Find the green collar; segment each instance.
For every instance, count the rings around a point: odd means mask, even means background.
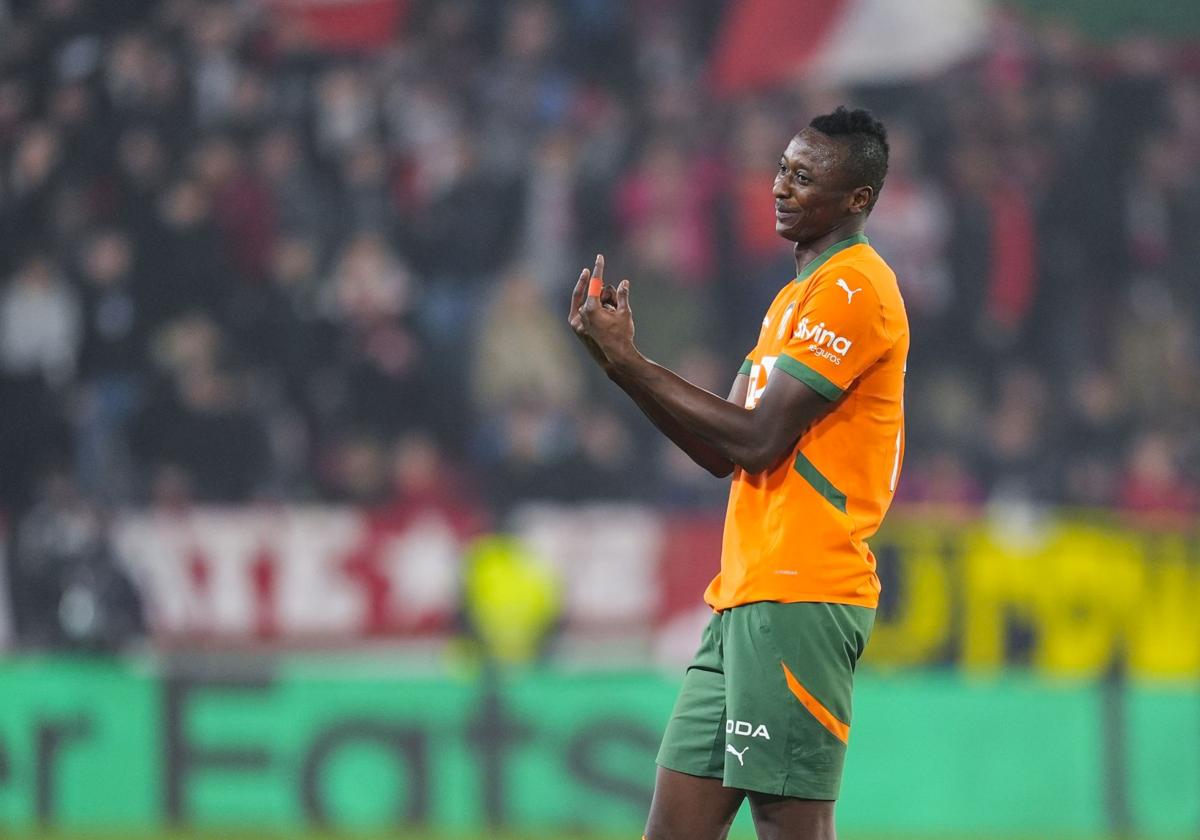
[[[832,245],[804,266],[795,278],[795,282],[802,282],[812,275],[829,259],[836,254],[848,248],[858,244],[869,244],[866,235],[860,232],[846,239],[840,241]]]

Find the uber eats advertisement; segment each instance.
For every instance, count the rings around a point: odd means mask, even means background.
[[[287,610],[262,595],[222,605],[237,589],[236,530],[247,522],[189,531],[192,541],[159,541],[154,577],[136,573],[145,556],[129,560],[160,636],[178,645],[191,638],[188,655],[65,656],[11,655],[0,663],[0,828],[149,832],[169,828],[376,832],[404,826],[433,831],[531,834],[583,830],[614,837],[638,829],[647,811],[658,744],[703,617],[692,556],[712,549],[714,523],[645,517],[610,544],[599,536],[602,517],[559,511],[557,516],[529,513],[515,535],[445,548],[460,555],[465,617],[438,613],[436,593],[421,592],[424,626],[376,631],[352,614],[323,640],[324,652],[264,654],[262,642],[288,640]],[[856,682],[851,741],[838,819],[846,836],[957,836],[985,828],[995,837],[1192,836],[1200,825],[1199,542],[1195,531],[1175,524],[1116,524],[1073,515],[1009,526],[905,512],[874,540],[887,594]],[[605,559],[574,555],[575,574],[594,577],[589,591],[564,584],[555,534],[565,528],[587,543],[591,526],[611,565],[642,582],[641,623],[613,621],[602,576],[589,570]],[[272,530],[276,589],[300,598],[287,578],[290,539],[285,528]],[[202,575],[173,575],[175,564],[212,563],[228,586],[205,590]],[[488,604],[486,581],[473,573],[524,580],[523,591],[501,587],[505,610]],[[342,553],[307,559],[306,577],[336,580]],[[403,531],[366,540],[385,557],[405,557]],[[376,560],[352,539],[345,542],[359,566]],[[224,546],[207,551],[203,534],[221,533]],[[499,652],[491,667],[477,650],[488,643]],[[357,646],[330,648],[343,631]],[[124,523],[146,535],[145,520]]]

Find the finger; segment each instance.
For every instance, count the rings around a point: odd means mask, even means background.
[[[573,315],[579,308],[584,296],[584,291],[588,281],[589,273],[588,269],[584,268],[573,290],[571,300],[571,314]]]
[[[596,260],[588,292],[589,297],[596,298],[600,296],[603,289],[603,281],[604,259],[602,254],[597,254]]]
[[[610,305],[615,307],[617,299],[616,290],[612,285],[605,285],[601,295],[601,303],[605,305]]]
[[[622,280],[617,289],[617,310],[624,312],[629,311],[629,292],[630,284],[628,279]]]

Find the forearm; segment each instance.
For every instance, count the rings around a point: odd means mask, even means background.
[[[820,396],[797,380],[791,390],[787,384],[772,387],[753,411],[743,407],[749,378],[738,376],[730,401],[695,386],[670,371],[642,357],[633,344],[634,326],[629,303],[629,280],[623,280],[612,294],[615,306],[602,300],[607,291],[583,297],[584,284],[589,278],[585,268],[574,290],[569,323],[612,379],[625,390],[648,418],[691,458],[717,476],[727,475],[735,465],[755,475],[773,464],[816,413],[810,404]],[[595,277],[600,278],[604,263],[598,254]]]
[[[613,366],[610,375],[633,398],[652,421],[696,460],[695,455],[651,415],[643,403],[648,403],[655,411],[664,416],[666,425],[719,463],[739,466],[754,474],[766,467],[763,463],[764,449],[759,431],[755,428],[753,412],[692,384],[665,368],[636,353]]]
[[[631,378],[620,373],[612,365],[607,365],[605,370],[609,378],[628,395],[652,424],[696,463],[715,476],[724,477],[731,473],[735,464],[701,437],[688,429]]]

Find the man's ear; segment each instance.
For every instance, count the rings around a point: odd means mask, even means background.
[[[855,188],[851,194],[849,211],[853,214],[865,213],[869,207],[874,196],[874,191],[872,187],[866,185]]]

